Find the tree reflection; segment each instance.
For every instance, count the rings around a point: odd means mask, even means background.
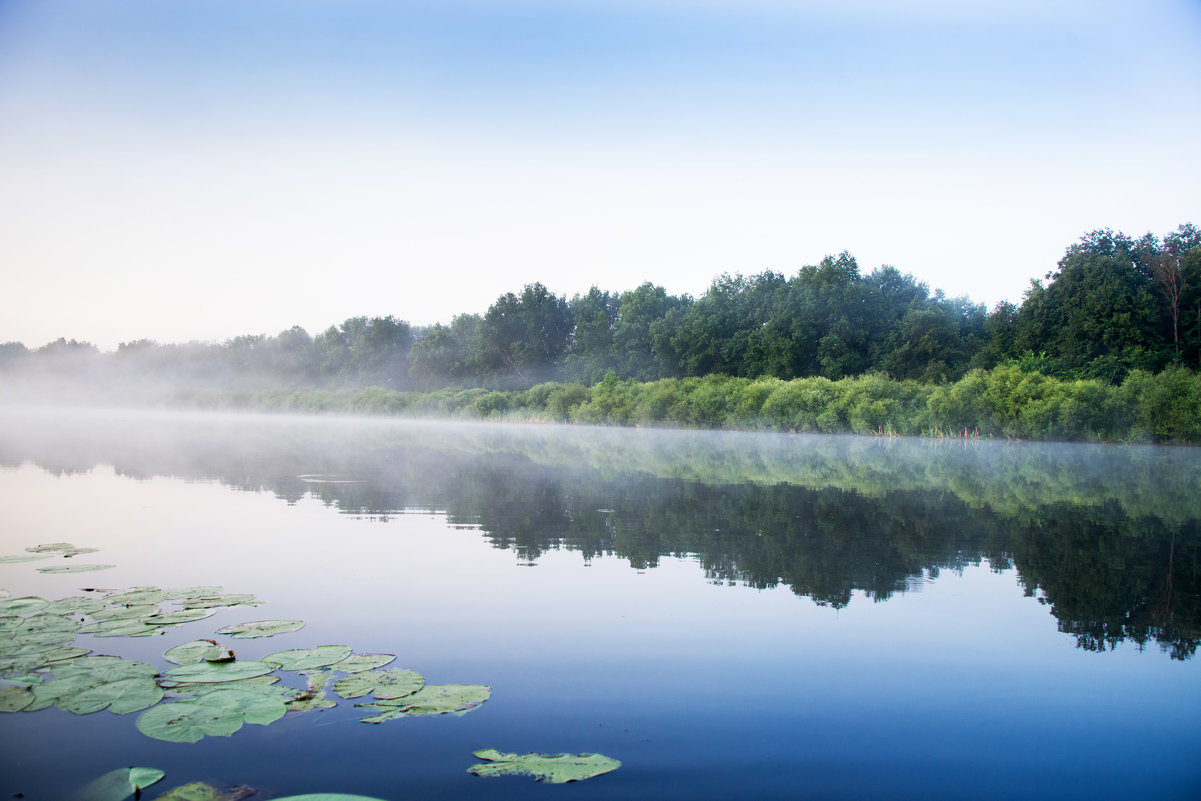
[[[1088,465],[1105,451],[994,450],[978,456],[930,449],[865,448],[860,441],[811,441],[785,437],[701,446],[694,440],[677,440],[678,450],[604,448],[585,434],[515,438],[490,430],[394,429],[311,423],[292,428],[279,422],[110,423],[102,426],[6,427],[0,431],[0,465],[32,461],[57,474],[111,463],[120,474],[220,481],[238,489],[270,492],[290,503],[311,496],[345,513],[385,519],[412,509],[445,514],[452,524],[479,528],[494,547],[512,550],[522,562],[534,563],[548,550],[569,549],[588,559],[615,555],[638,569],[652,568],[667,556],[694,558],[711,581],[763,589],[784,586],[818,604],[844,608],[858,593],[879,603],[945,571],[986,563],[995,571],[1015,569],[1026,594],[1047,605],[1061,629],[1086,650],[1105,651],[1122,642],[1157,643],[1175,659],[1190,659],[1201,640],[1201,518],[1196,509],[1196,468],[1185,451],[1109,451],[1122,466],[1112,481]],[[775,453],[780,445],[813,445],[803,454]],[[301,478],[314,475],[351,478],[344,484]],[[988,473],[986,461],[1006,466]]]

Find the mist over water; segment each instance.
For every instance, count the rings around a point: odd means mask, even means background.
[[[927,797],[1193,797],[1201,785],[1195,759],[1201,691],[1195,652],[1201,637],[1201,462],[1196,449],[907,439],[270,416],[9,410],[0,416],[0,487],[7,498],[3,553],[48,540],[96,546],[118,568],[87,577],[106,586],[221,584],[230,592],[257,592],[269,605],[172,635],[183,642],[242,618],[305,618],[306,629],[246,647],[246,655],[340,641],[364,651],[392,652],[434,681],[484,682],[494,697],[465,718],[363,726],[341,709],[172,750],[138,736],[131,720],[46,711],[0,718],[6,740],[20,740],[25,726],[82,746],[89,732],[112,732],[78,768],[79,783],[108,764],[158,764],[182,781],[207,774],[284,793],[340,790],[384,798],[525,798],[528,784],[474,779],[464,773],[474,749],[601,752],[624,761],[622,769],[571,789],[588,798],[795,798],[798,775],[813,798],[884,797],[921,783]],[[36,799],[68,784],[32,746],[21,746],[3,769],[7,784]],[[24,565],[0,565],[0,585],[17,594],[72,594],[80,578],[40,576]],[[152,664],[175,639],[152,638],[122,646]]]

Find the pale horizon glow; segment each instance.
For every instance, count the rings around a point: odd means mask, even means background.
[[[593,286],[621,292],[649,281],[696,297],[721,273],[776,271],[789,275],[827,255],[849,250],[866,273],[886,263],[949,295],[987,304],[1015,301],[1085,233],[1100,228],[1164,235],[1186,221],[1201,224],[1201,165],[1194,142],[1201,114],[1201,8],[1190,2],[1029,3],[731,2],[426,2],[227,0],[10,2],[0,10],[0,339],[36,347],[62,336],[93,342],[106,351],[131,340],[214,341],[301,326],[314,334],[349,317],[393,315],[420,326],[486,310],[497,296],[536,281],[568,298]]]

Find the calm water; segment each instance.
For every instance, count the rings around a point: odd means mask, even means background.
[[[269,602],[258,609],[229,609],[153,639],[79,637],[77,644],[167,667],[162,651],[244,620],[299,618],[306,628],[267,639],[234,641],[241,660],[283,649],[340,643],[362,652],[387,652],[434,683],[487,683],[493,697],[471,713],[363,725],[351,702],[192,744],[164,743],[140,735],[133,715],[76,715],[57,709],[0,715],[0,794],[55,800],[114,766],[147,765],[168,771],[157,791],[194,780],[259,787],[264,796],[337,791],[388,799],[727,799],[1200,798],[1201,773],[1201,454],[1197,450],[473,425],[215,416],[20,413],[0,412],[0,556],[57,540],[103,549],[76,559],[117,565],[103,572],[56,576],[35,572],[43,563],[0,564],[0,586],[17,596],[65,597],[88,587],[219,585]],[[570,786],[468,776],[474,749],[521,752],[600,752],[624,762],[615,772]]]

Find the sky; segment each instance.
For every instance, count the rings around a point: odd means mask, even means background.
[[[1015,301],[1085,233],[1101,228],[1162,235],[1201,218],[1201,2],[1197,0],[794,0],[0,0],[0,339],[36,347],[63,336],[111,349],[129,340],[214,341],[301,326],[314,334],[351,316],[392,316],[420,326],[486,310],[498,296],[537,281],[567,298],[594,285],[617,293],[651,281],[676,294],[700,295],[720,273],[795,272],[829,254],[849,251],[866,274],[886,263],[951,296],[986,304]]]

